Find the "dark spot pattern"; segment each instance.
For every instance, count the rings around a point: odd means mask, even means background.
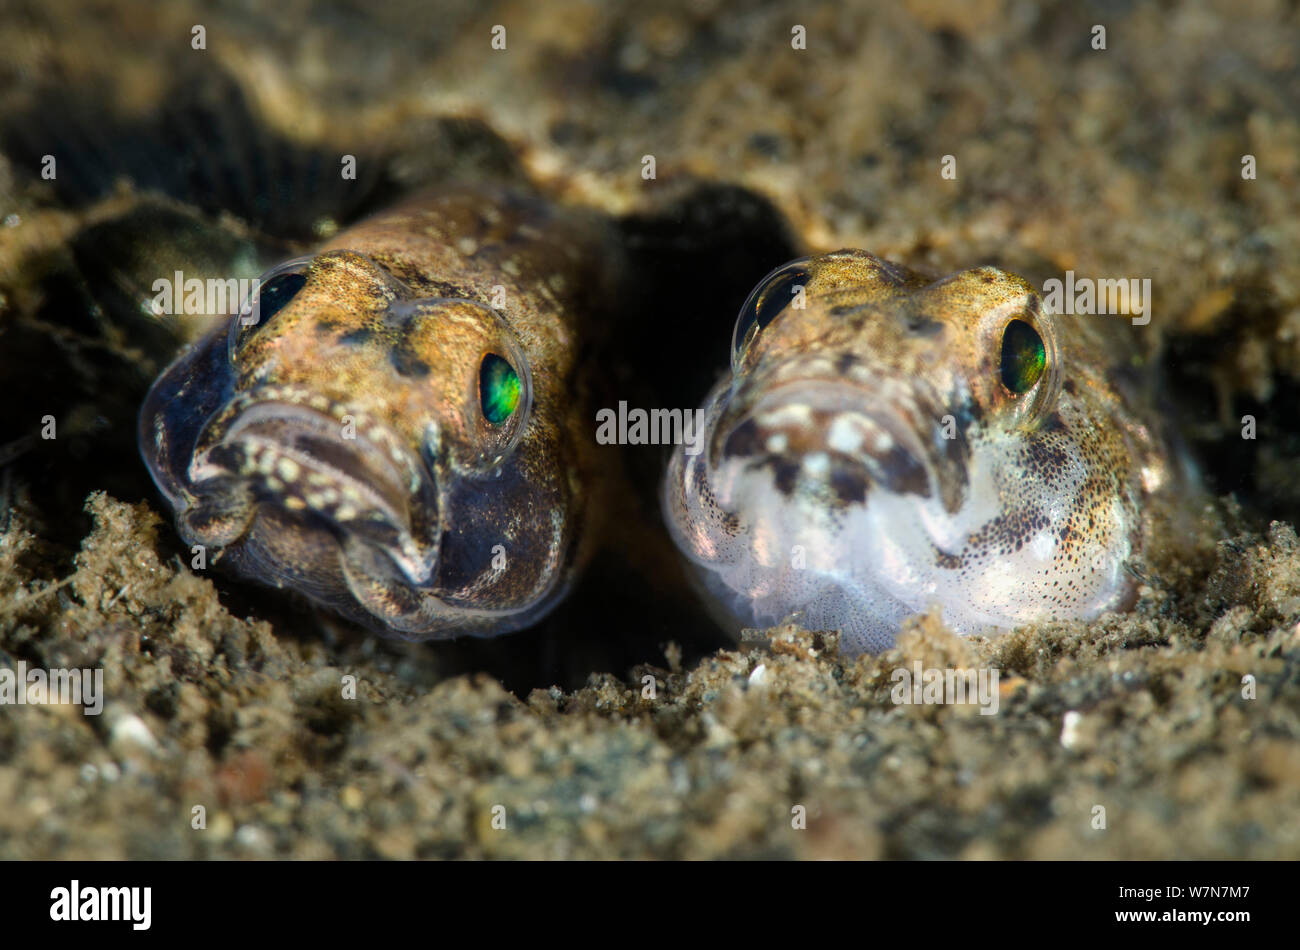
[[[369,342],[374,335],[374,329],[367,327],[362,327],[344,334],[339,337],[339,342],[343,344],[352,346],[363,345]]]
[[[406,342],[402,342],[388,351],[389,362],[400,375],[409,378],[419,378],[428,376],[431,371],[430,366],[416,355]]]

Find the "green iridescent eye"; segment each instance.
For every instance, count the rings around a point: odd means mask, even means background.
[[[1002,339],[1000,372],[1003,385],[1012,393],[1024,394],[1034,387],[1043,374],[1047,363],[1045,346],[1041,336],[1033,326],[1023,320],[1011,320],[1005,328]]]
[[[499,425],[506,421],[518,408],[521,398],[521,383],[517,372],[505,359],[494,354],[487,354],[481,363],[479,388],[482,413],[490,424]]]

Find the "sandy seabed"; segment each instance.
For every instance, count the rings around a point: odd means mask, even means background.
[[[0,858],[417,857],[1300,858],[1300,581],[1297,392],[1300,338],[1300,22],[1293,3],[1100,5],[915,0],[895,5],[561,3],[298,4],[291,18],[236,3],[158,5],[7,3],[0,19],[0,643],[0,667],[103,668],[106,697],[99,717],[69,705],[0,706]],[[755,278],[801,249],[859,246],[938,274],[989,261],[1041,282],[1062,273],[1151,277],[1154,317],[1140,340],[1206,488],[1175,511],[1153,511],[1136,608],[1089,623],[1048,623],[992,639],[955,637],[932,615],[911,620],[894,649],[878,657],[840,658],[834,636],[780,628],[725,646],[688,598],[655,615],[579,587],[580,602],[537,631],[471,644],[410,645],[377,640],[283,597],[193,569],[134,450],[134,415],[149,380],[196,328],[152,321],[132,294],[178,265],[219,274],[299,246],[404,189],[451,175],[490,173],[530,179],[548,194],[624,217],[639,241],[665,240],[726,305],[715,340],[664,331],[658,345],[714,370],[723,364],[731,314]],[[998,669],[997,708],[895,704],[893,671],[922,667]],[[317,151],[335,155],[371,141],[393,141],[364,198],[346,206],[310,187]],[[682,237],[681,195],[695,195],[708,233],[744,236],[739,263]],[[285,193],[245,187],[238,171],[265,153],[284,157]],[[703,393],[686,373],[667,404],[692,405]],[[39,157],[68,155],[58,182],[39,178]],[[508,25],[507,51],[486,46],[497,23]],[[942,156],[957,156],[957,181],[938,176]],[[806,26],[808,49],[791,50],[791,25]],[[38,437],[45,414],[59,420],[57,440]],[[206,51],[191,48],[192,24],[206,25]],[[639,174],[648,152],[659,170],[652,187]],[[1257,421],[1256,439],[1241,439],[1242,415]],[[1092,48],[1094,25],[1106,26],[1106,50]]]

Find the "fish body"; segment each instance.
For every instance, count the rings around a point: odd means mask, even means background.
[[[810,630],[839,630],[846,653],[877,652],[893,643],[904,617],[937,605],[950,628],[961,634],[993,632],[1048,618],[1090,618],[1133,602],[1136,582],[1129,565],[1143,546],[1145,502],[1171,483],[1170,451],[1149,421],[1134,366],[1133,327],[1116,317],[1054,315],[1028,281],[993,267],[979,267],[936,280],[854,249],[794,261],[764,278],[742,309],[733,338],[732,368],[700,409],[707,431],[702,453],[675,451],[662,497],[666,522],[721,617],[730,626],[768,627],[793,617]]]
[[[180,536],[226,568],[265,584],[290,589],[384,633],[413,639],[503,633],[530,625],[557,603],[590,553],[602,506],[591,423],[589,347],[617,284],[618,256],[599,217],[558,208],[534,195],[505,189],[476,188],[425,195],[343,231],[312,256],[289,261],[269,271],[238,315],[184,352],[155,382],[140,413],[139,438],[144,461],[173,511]]]

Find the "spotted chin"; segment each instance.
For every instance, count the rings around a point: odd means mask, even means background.
[[[433,478],[391,432],[359,411],[303,390],[272,388],[233,401],[202,433],[188,474],[195,494],[201,500],[198,509],[213,507],[207,496],[229,512],[218,531],[197,521],[190,521],[193,532],[208,543],[227,546],[240,540],[230,514],[243,511],[246,531],[254,526],[253,514],[280,508],[279,525],[297,521],[306,530],[326,529],[339,539],[363,541],[390,558],[410,585],[429,583],[437,557],[439,494]],[[243,494],[243,505],[231,505],[230,498]]]
[[[907,408],[854,401],[852,388],[820,385],[787,388],[757,400],[751,410],[737,413],[726,406],[731,390],[724,388],[708,415],[716,426],[709,453],[693,458],[679,452],[671,464],[665,495],[666,515],[677,544],[697,566],[702,587],[727,625],[768,627],[793,618],[812,629],[838,629],[848,653],[876,652],[892,644],[904,617],[938,604],[948,624],[958,633],[991,632],[1049,616],[1091,616],[1118,603],[1132,583],[1124,569],[1133,516],[1113,487],[1089,478],[1087,453],[1065,431],[1041,434],[1031,441],[972,425],[956,451],[910,426]]]

